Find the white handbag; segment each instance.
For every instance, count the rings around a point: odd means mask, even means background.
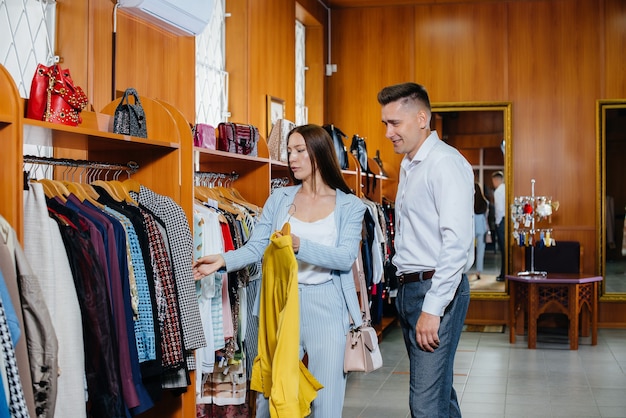
[[[286,163],[288,162],[287,149],[287,141],[289,132],[295,127],[294,123],[285,119],[280,119],[273,125],[268,138],[268,147],[270,159]]]
[[[344,359],[344,373],[354,371],[367,373],[381,368],[383,364],[383,359],[378,344],[378,337],[376,331],[371,325],[371,319],[364,276],[361,254],[360,253],[352,268],[356,289],[360,296],[360,303],[363,320],[363,324],[359,327],[352,327],[347,335]],[[354,323],[352,317],[351,319],[352,326]]]

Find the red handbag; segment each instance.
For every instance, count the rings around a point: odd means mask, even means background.
[[[218,126],[218,134],[217,149],[223,151],[252,156],[257,156],[257,146],[259,135],[258,129],[252,125],[233,123],[220,123]]]
[[[76,126],[83,121],[79,113],[88,105],[88,99],[85,93],[79,86],[75,86],[68,69],[63,69],[57,64],[50,66],[39,64],[32,80],[30,95],[27,106],[27,117],[65,125]]]

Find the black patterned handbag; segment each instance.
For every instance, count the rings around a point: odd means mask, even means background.
[[[122,98],[115,111],[114,115],[113,132],[120,134],[129,135],[137,137],[147,138],[147,131],[145,113],[140,101],[139,96],[134,87],[126,89]],[[134,103],[129,102],[131,95],[134,99]]]

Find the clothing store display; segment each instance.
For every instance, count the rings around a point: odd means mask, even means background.
[[[76,333],[71,326],[63,328],[63,351],[65,357],[78,347],[80,354],[93,351],[95,346],[103,346],[105,357],[118,358],[92,375],[100,378],[88,381],[90,413],[96,416],[123,416],[125,408],[134,415],[152,408],[160,390],[155,391],[152,382],[172,367],[179,379],[184,377],[184,360],[180,320],[176,320],[179,309],[170,250],[171,233],[167,233],[164,220],[156,216],[152,209],[166,211],[167,204],[156,205],[148,189],[130,193],[129,197],[139,202],[139,206],[112,198],[104,183],[92,184],[102,208],[71,194],[64,199],[46,199],[42,183],[34,182],[24,193],[24,207],[28,215],[25,230],[31,256],[42,260],[37,266],[45,277],[54,276],[57,260],[51,260],[54,253],[46,249],[60,245],[49,243],[56,229],[62,252],[57,255],[67,260],[65,277],[73,281],[64,285],[75,293],[67,301],[75,300],[74,317],[90,325],[89,329],[108,329],[106,334]],[[197,367],[211,366],[196,373],[202,388],[198,398],[197,411],[208,411],[209,416],[247,416],[247,384],[251,378],[251,363],[257,356],[257,325],[249,326],[250,317],[257,318],[254,307],[255,293],[247,294],[247,289],[253,287],[237,278],[231,282],[230,273],[214,283],[218,290],[211,302],[211,311],[215,313],[217,307],[223,316],[213,316],[211,329],[223,326],[221,348],[209,352]],[[222,217],[230,218],[234,214],[220,213],[204,205],[206,211],[214,214],[219,228],[204,237],[210,240],[216,231],[225,239],[235,241],[235,236],[249,236],[256,214],[253,209],[229,224],[218,220]],[[59,394],[73,393],[73,397],[58,406],[60,412],[72,406],[84,414],[85,397],[82,389],[82,374],[78,373],[72,385],[68,385],[69,379],[58,379]],[[372,224],[369,228],[377,240],[369,239],[369,259],[382,263],[383,245],[379,240],[380,230],[378,209],[372,201],[365,201]],[[46,282],[46,303],[55,306],[52,329],[57,328],[62,314],[68,326],[73,320],[64,309],[73,307],[71,303],[61,309],[55,301],[54,279]],[[77,355],[71,359],[64,358],[67,365],[72,360],[82,361],[77,370],[92,370],[95,363],[88,357]],[[72,276],[87,274],[87,265],[92,265],[90,275],[98,278],[82,286],[72,280]],[[146,319],[147,300],[155,322],[145,330],[132,316]],[[382,268],[369,266],[369,273],[373,282],[382,280]],[[116,251],[122,240],[130,264],[124,265],[122,255]],[[116,314],[107,322],[103,307],[108,305]],[[88,298],[106,302],[89,307],[82,302]],[[246,276],[260,287],[260,268],[256,276]],[[333,281],[327,285],[341,290],[340,280]],[[194,252],[215,249],[198,247],[193,241]],[[302,370],[303,374],[316,381],[314,374]],[[118,256],[100,258],[111,251]],[[94,338],[97,343],[80,347]],[[154,364],[155,355],[160,364],[158,371]],[[104,289],[96,283],[110,283]],[[90,292],[96,292],[101,296],[86,296]],[[118,340],[124,344],[106,344]],[[255,271],[253,265],[245,271]],[[143,379],[134,380],[139,373]],[[196,353],[206,350],[201,346]],[[155,345],[157,337],[162,344]],[[152,210],[143,204],[150,203]]]
[[[222,416],[227,417],[250,417],[246,400],[249,395],[247,385],[251,377],[252,363],[257,354],[258,308],[255,302],[260,286],[261,269],[255,264],[233,273],[218,272],[204,277],[196,282],[198,299],[207,346],[196,351],[198,370],[196,374],[196,412],[198,417]],[[245,200],[233,186],[220,188],[221,194],[215,193],[218,189],[195,186],[193,237],[194,259],[208,254],[223,253],[243,246],[254,229],[259,209]],[[198,177],[211,173],[196,173]]]
[[[169,250],[172,263],[181,318],[183,344],[186,351],[187,361],[190,368],[195,367],[192,351],[207,344],[202,330],[199,310],[195,293],[195,286],[191,269],[193,258],[193,240],[187,218],[181,207],[169,197],[158,194],[141,184],[140,190],[137,196],[137,201],[155,216],[162,221],[168,233]]]
[[[25,249],[23,257],[16,239],[4,241],[10,246],[0,246],[3,276],[6,282],[21,282],[11,293],[17,294],[23,310],[22,330],[30,350],[23,357],[28,359],[31,371],[18,365],[24,389],[34,387],[31,416],[45,414],[63,416],[125,417],[139,414],[153,407],[165,387],[187,388],[188,384],[189,357],[204,341],[204,333],[194,334],[199,317],[196,303],[188,303],[188,310],[180,295],[185,295],[185,287],[176,283],[176,272],[189,272],[190,301],[195,299],[191,274],[191,258],[181,264],[182,254],[175,256],[175,250],[185,248],[185,236],[192,236],[181,208],[168,198],[139,187],[134,202],[129,194],[127,201],[111,194],[113,189],[106,182],[98,181],[90,185],[97,194],[97,200],[81,200],[73,193],[62,196],[44,195],[44,183],[29,183],[24,193],[24,209],[27,216],[24,222]],[[10,253],[14,257],[13,278],[4,274]],[[38,260],[35,270],[41,277],[31,272],[25,260],[31,257]],[[185,318],[192,325],[184,331]],[[44,310],[47,306],[51,306],[47,319]],[[60,344],[57,348],[56,332],[57,328]],[[23,398],[29,406],[27,390]],[[185,331],[190,349],[186,350]],[[152,210],[160,211],[162,218]]]
[[[50,66],[39,64],[32,79],[29,99],[27,103],[27,117],[34,119],[72,126],[76,126],[82,121],[80,113],[88,105],[88,99],[82,88],[74,84],[69,69],[62,69],[58,63]]]
[[[135,136],[135,137],[148,138],[145,112],[141,104],[137,91],[133,88],[127,88],[124,93],[114,113],[113,128],[113,133]],[[131,96],[133,100],[131,104]]]
[[[49,217],[42,183],[31,183],[28,190],[24,192],[24,251],[28,260],[38,260],[30,265],[41,286],[46,306],[48,307],[58,342],[58,363],[63,372],[58,374],[55,415],[61,417],[72,416],[78,418],[86,417],[84,385],[85,356],[83,348],[83,333],[78,300],[67,255],[57,223]]]

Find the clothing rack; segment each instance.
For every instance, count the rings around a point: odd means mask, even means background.
[[[271,190],[272,192],[276,189],[287,186],[290,182],[289,178],[285,177],[281,178],[272,178],[271,181]]]
[[[239,174],[234,171],[228,174],[215,172],[209,172],[196,171],[194,174],[194,183],[196,186],[215,187],[213,186],[226,187],[230,187],[234,181],[239,178]]]
[[[34,164],[67,167],[75,170],[79,168],[87,169],[87,182],[98,179],[103,172],[106,180],[110,171],[115,171],[112,180],[117,180],[122,173],[126,172],[129,178],[131,174],[137,173],[139,166],[135,161],[130,161],[125,164],[117,163],[91,161],[87,160],[79,160],[63,158],[46,157],[42,156],[23,155],[23,164]],[[82,176],[83,172],[81,172],[79,181],[82,180]],[[73,175],[74,171],[69,171]]]

